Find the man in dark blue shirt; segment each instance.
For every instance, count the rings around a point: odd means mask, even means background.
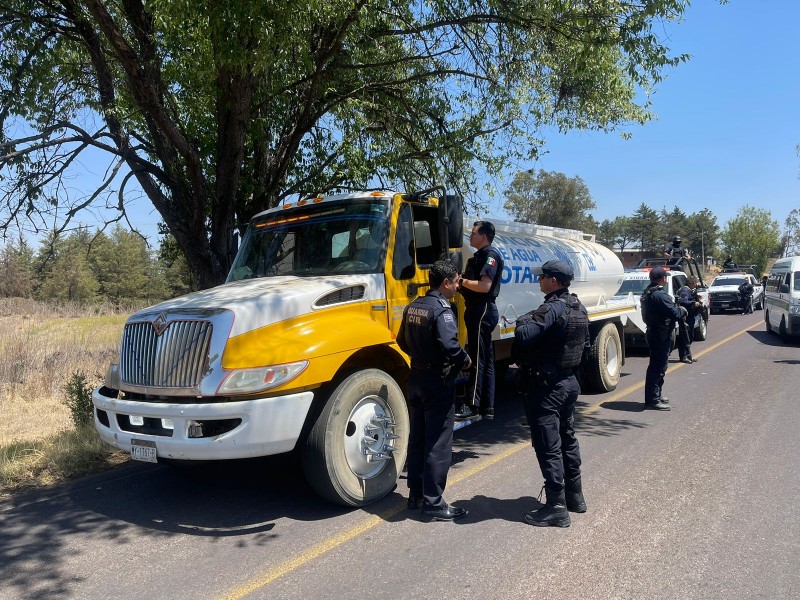
[[[423,516],[429,520],[447,521],[463,517],[468,513],[465,509],[449,505],[442,499],[451,462],[455,405],[454,377],[464,368],[469,368],[471,361],[465,349],[458,343],[456,319],[449,302],[457,292],[457,272],[451,261],[436,261],[429,270],[430,289],[424,297],[417,298],[405,309],[397,338],[399,347],[412,358],[407,392],[410,420],[409,448],[407,461],[409,494],[408,505],[410,509],[423,509]]]
[[[702,306],[696,292],[696,288],[698,284],[698,279],[693,276],[689,276],[685,285],[678,290],[676,298],[676,303],[687,310],[687,316],[681,325],[680,332],[677,342],[679,353],[680,361],[684,363],[691,364],[698,361],[692,357],[691,346],[694,338],[695,324],[696,317]]]
[[[645,380],[645,408],[666,411],[670,410],[669,399],[662,395],[662,389],[672,343],[672,335],[676,321],[687,316],[687,310],[676,305],[673,299],[663,288],[666,283],[666,271],[660,267],[655,267],[650,272],[649,276],[651,283],[644,291],[641,298],[642,315],[646,325],[646,338],[649,349],[650,357]]]
[[[498,251],[491,246],[496,232],[494,225],[487,221],[475,221],[470,236],[470,245],[477,249],[473,257],[469,259],[459,283],[459,289],[465,300],[465,323],[467,331],[467,348],[473,364],[468,383],[466,402],[456,414],[457,418],[468,418],[479,412],[486,419],[494,419],[495,372],[492,333],[499,321],[499,314],[495,303],[499,290],[504,262]]]

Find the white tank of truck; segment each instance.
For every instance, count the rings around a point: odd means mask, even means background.
[[[362,506],[380,499],[393,490],[405,463],[410,423],[403,389],[410,370],[409,359],[395,342],[405,307],[429,289],[428,270],[446,252],[461,263],[473,253],[466,244],[462,202],[439,188],[410,194],[375,191],[313,197],[278,206],[253,217],[225,284],[140,310],[128,319],[122,337],[119,357],[108,368],[104,384],[93,391],[96,427],[103,441],[130,452],[132,459],[149,462],[227,460],[298,451],[310,486],[324,498],[349,506]],[[623,267],[611,252],[579,232],[498,222],[495,243],[505,262],[498,306],[502,319],[495,333],[498,360],[507,361],[517,317],[542,303],[537,279],[542,262],[560,257],[574,266],[576,277],[573,287],[589,310],[592,351],[583,361],[584,389],[615,389],[623,359],[621,333],[628,308],[604,302],[619,288]],[[467,333],[461,318],[458,333],[464,341]]]
[[[542,264],[550,260],[563,260],[572,266],[575,274],[569,290],[578,296],[589,312],[592,355],[582,370],[584,387],[604,391],[616,389],[624,359],[624,338],[621,334],[629,315],[635,311],[635,302],[609,301],[616,293],[623,281],[624,269],[620,259],[608,248],[595,242],[594,236],[575,230],[488,219],[494,224],[496,233],[492,246],[499,252],[504,261],[500,290],[496,303],[501,320],[494,334],[497,361],[510,358],[510,343],[513,339],[516,318],[538,307],[544,300],[538,281]],[[481,219],[470,217],[465,221],[465,242],[462,252],[464,264],[473,252],[468,241],[472,223]]]

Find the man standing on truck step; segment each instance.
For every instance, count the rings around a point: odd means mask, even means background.
[[[455,403],[454,378],[461,370],[470,367],[471,361],[465,349],[458,343],[456,320],[449,301],[456,295],[458,274],[451,261],[439,260],[429,270],[430,289],[424,297],[417,298],[405,309],[397,338],[399,347],[411,357],[411,371],[408,382],[407,394],[410,418],[410,430],[407,462],[409,495],[408,508],[414,510],[422,509],[424,517],[429,520],[448,521],[463,517],[468,513],[465,509],[449,505],[442,499],[452,458],[452,450]]]
[[[645,408],[666,411],[670,410],[669,399],[662,395],[662,389],[667,368],[675,322],[687,315],[686,309],[675,304],[672,297],[664,290],[667,274],[663,268],[655,267],[649,273],[650,283],[643,293],[641,299],[642,316],[646,326],[646,336],[650,357],[645,380]]]
[[[587,311],[576,295],[569,293],[568,287],[574,276],[573,268],[561,259],[544,262],[539,280],[540,289],[545,295],[544,304],[517,319],[512,356],[521,370],[526,392],[525,408],[535,452],[545,483],[546,504],[537,510],[524,515],[525,522],[537,526],[569,527],[570,523],[569,511],[582,513],[587,510],[582,491],[580,450],[574,429],[574,409],[580,389],[574,373],[579,366],[589,335]]]
[[[491,245],[495,236],[495,226],[489,221],[475,221],[470,236],[470,245],[477,249],[473,256],[469,259],[459,283],[459,289],[465,300],[465,323],[467,331],[467,348],[473,364],[468,383],[466,403],[462,405],[456,414],[457,418],[469,418],[479,412],[486,419],[494,419],[495,372],[492,333],[499,321],[499,315],[495,302],[498,295],[504,262],[501,256]]]
[[[698,284],[698,279],[693,276],[689,276],[686,281],[686,284],[679,289],[677,293],[676,300],[677,304],[687,310],[687,316],[683,323],[678,341],[678,346],[680,361],[684,363],[691,364],[698,361],[692,357],[691,346],[693,341],[695,328],[695,320],[698,313],[702,309],[702,304],[696,292],[696,288]]]

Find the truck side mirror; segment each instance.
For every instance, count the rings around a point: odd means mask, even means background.
[[[461,248],[463,245],[463,217],[464,209],[462,196],[458,195],[445,195],[440,200],[440,209],[438,212],[440,236],[442,241],[447,240],[447,244],[448,248]]]
[[[442,254],[439,259],[449,260],[455,267],[458,273],[463,273],[463,257],[460,250],[448,250],[447,252]]]

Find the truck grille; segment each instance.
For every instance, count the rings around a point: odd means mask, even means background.
[[[153,324],[146,322],[130,323],[125,326],[122,342],[120,362],[120,371],[121,379],[124,383],[135,386],[169,388],[193,388],[199,384],[207,365],[212,329],[211,323],[207,321],[189,320],[177,320],[168,323],[159,336]]]

